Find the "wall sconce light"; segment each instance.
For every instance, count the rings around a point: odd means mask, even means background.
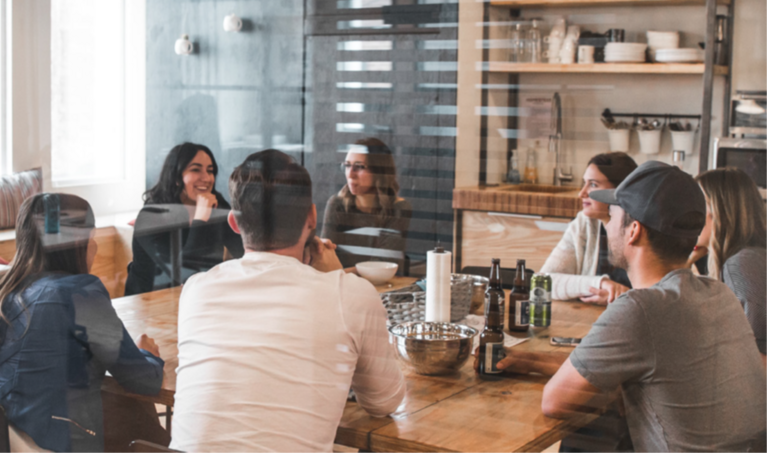
[[[223,27],[226,32],[238,32],[242,29],[243,23],[239,17],[234,14],[231,14],[224,17],[223,23]]]
[[[187,34],[183,34],[180,38],[175,41],[174,51],[178,55],[188,55],[192,54],[194,47],[193,43],[189,40],[189,36]]]

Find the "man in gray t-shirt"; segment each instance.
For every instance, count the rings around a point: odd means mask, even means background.
[[[751,329],[736,297],[723,283],[695,276],[686,267],[686,261],[705,222],[705,200],[702,192],[691,176],[674,167],[651,161],[641,165],[614,190],[592,191],[589,197],[610,205],[610,221],[606,226],[611,264],[627,270],[633,289],[616,299],[599,318],[583,341],[557,370],[549,357],[526,357],[511,351],[498,367],[518,372],[533,371],[554,375],[545,387],[542,404],[544,415],[565,419],[589,406],[602,405],[613,390],[620,389],[632,440],[636,451],[743,451],[765,444],[766,374]]]
[[[753,336],[737,299],[724,283],[693,275],[687,268],[670,272],[659,282],[649,288],[630,291],[617,299],[599,318],[581,344],[570,355],[570,361],[575,370],[593,386],[605,392],[622,386],[627,419],[636,451],[744,451],[752,437],[765,427],[765,377]]]

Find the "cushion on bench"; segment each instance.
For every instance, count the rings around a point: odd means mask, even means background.
[[[0,229],[14,228],[15,226],[19,209],[24,200],[30,196],[40,193],[43,187],[42,176],[42,169],[38,168],[0,177]]]

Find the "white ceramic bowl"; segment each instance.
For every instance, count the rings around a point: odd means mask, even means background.
[[[392,279],[397,272],[398,266],[396,263],[392,263],[377,261],[367,261],[356,264],[356,269],[359,275],[366,279],[375,285],[380,285],[385,283]]]

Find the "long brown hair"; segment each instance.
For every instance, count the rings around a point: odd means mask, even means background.
[[[366,161],[369,170],[373,175],[379,210],[378,214],[382,217],[391,217],[394,213],[394,205],[398,199],[399,187],[396,176],[395,162],[391,151],[384,142],[376,138],[369,137],[355,141],[355,145],[367,147]],[[340,191],[338,195],[342,198],[345,211],[349,212],[355,201],[355,197],[346,184]]]
[[[200,144],[186,142],[173,147],[166,157],[157,182],[153,187],[145,192],[143,197],[146,204],[168,204],[181,203],[181,195],[185,187],[183,180],[183,172],[200,151],[205,152],[210,158],[212,162],[214,178],[217,178],[218,168],[215,157],[209,148]],[[217,196],[220,196],[213,184],[212,193]]]
[[[16,253],[10,264],[10,269],[0,280],[0,305],[13,293],[19,295],[35,280],[35,276],[47,272],[64,272],[72,274],[88,273],[87,250],[91,233],[95,225],[93,212],[88,202],[78,196],[63,194],[47,194],[43,193],[27,198],[22,204],[18,214],[16,226]],[[45,215],[44,199],[46,195],[54,195],[58,197],[60,213],[60,233],[53,235],[46,234],[44,229]],[[1,309],[0,316],[4,322],[8,321]]]
[[[756,185],[746,173],[739,169],[730,167],[703,172],[696,178],[704,192],[713,218],[708,261],[708,272],[711,277],[720,280],[722,267],[727,260],[745,247],[767,247],[765,204],[761,197]]]

